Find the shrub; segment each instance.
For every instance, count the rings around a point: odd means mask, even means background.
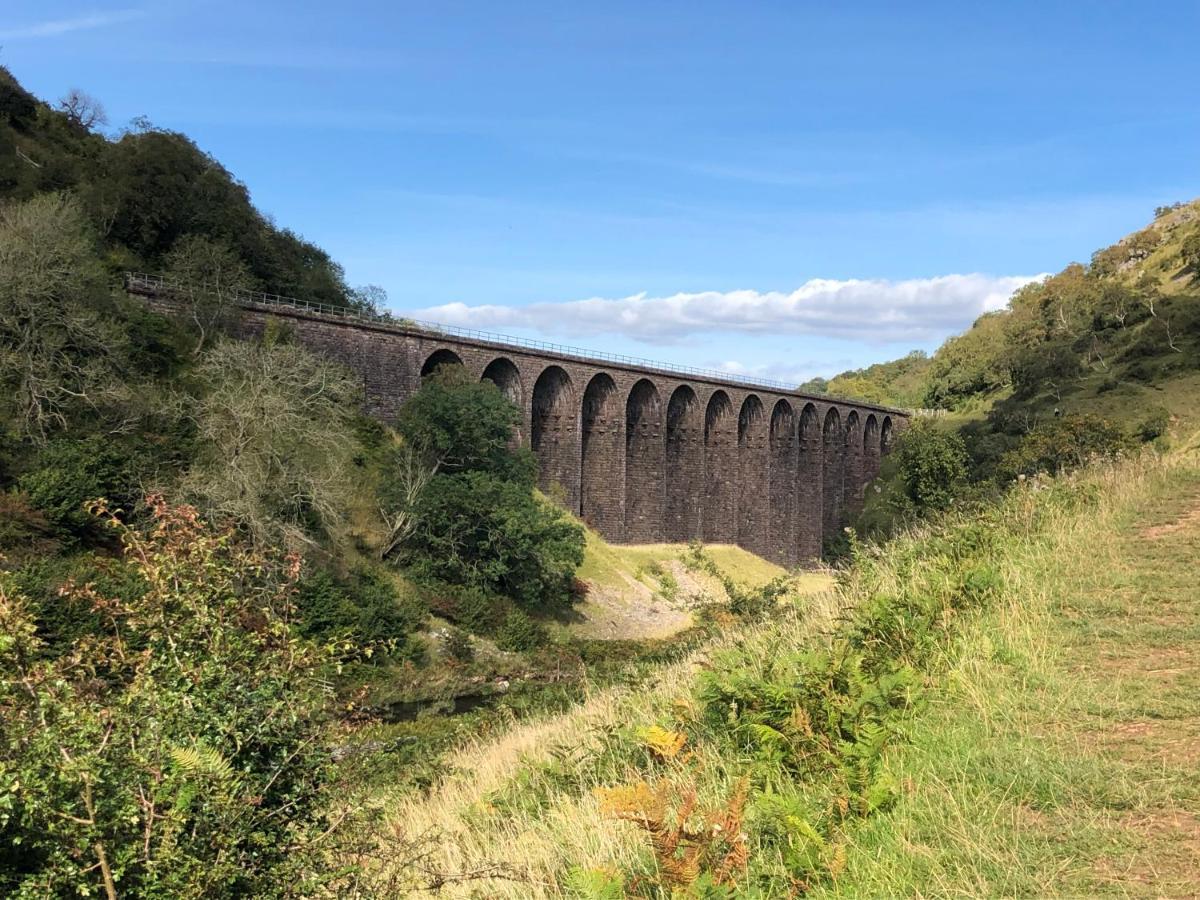
[[[582,529],[559,509],[534,497],[526,483],[506,480],[485,472],[473,471],[433,478],[421,499],[418,522],[408,545],[410,570],[422,580],[477,588],[485,593],[506,596],[529,608],[551,608],[571,603],[574,574],[583,559],[584,539]]]
[[[918,511],[947,509],[966,481],[968,473],[968,459],[963,440],[957,433],[940,428],[930,420],[918,419],[897,440],[895,451],[897,470],[907,498]]]
[[[57,547],[52,527],[42,512],[33,507],[26,495],[18,492],[0,492],[0,561],[18,562],[50,556]]]
[[[449,628],[445,640],[445,652],[450,658],[460,662],[472,662],[475,657],[475,650],[469,634],[458,628]]]
[[[430,607],[434,613],[457,623],[472,633],[488,635],[494,634],[511,605],[511,601],[491,594],[477,587],[461,585],[431,585],[429,591],[431,596]]]
[[[1170,422],[1170,415],[1167,410],[1159,408],[1150,412],[1136,427],[1136,436],[1143,442],[1150,442],[1160,437],[1166,433]]]
[[[85,503],[103,496],[116,507],[130,508],[137,498],[138,484],[136,458],[107,437],[97,435],[82,439],[60,438],[53,440],[37,454],[34,468],[20,477],[18,483],[33,505],[43,513],[62,537],[79,538],[95,530],[98,521],[85,510]]]
[[[305,578],[297,587],[296,602],[300,631],[306,635],[325,638],[347,637],[360,646],[366,646],[388,658],[413,658],[419,654],[419,645],[410,637],[423,624],[429,612],[425,604],[416,596],[401,597],[388,575],[370,570],[358,570],[346,579],[339,579],[327,571],[320,570]]]
[[[1181,258],[1185,266],[1190,269],[1195,278],[1200,278],[1200,230],[1197,230],[1186,238],[1181,244]]]
[[[544,628],[534,621],[520,609],[512,609],[505,618],[496,636],[496,643],[503,649],[520,652],[529,652],[537,649],[545,644],[548,638]]]
[[[0,580],[0,780],[0,892],[7,896],[94,895],[141,897],[182,896],[280,896],[288,893],[316,861],[316,840],[329,826],[323,789],[331,772],[328,753],[321,747],[324,670],[331,660],[330,651],[294,637],[287,622],[290,590],[300,563],[254,554],[225,533],[210,530],[189,507],[173,507],[151,497],[152,525],[135,530],[101,509],[124,543],[124,565],[137,588],[110,593],[92,584],[69,583],[63,595],[88,605],[104,620],[103,627],[75,641],[69,653],[49,659],[27,600],[8,576]]]
[[[1039,425],[1028,434],[1016,448],[1005,454],[999,466],[1000,475],[1010,478],[1041,473],[1055,474],[1080,466],[1094,458],[1114,456],[1131,448],[1132,442],[1121,428],[1099,417],[1087,415],[1061,417]]]

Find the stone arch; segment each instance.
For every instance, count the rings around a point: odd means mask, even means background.
[[[547,365],[539,375],[532,391],[531,426],[531,447],[539,463],[539,486],[552,497],[560,494],[565,505],[571,512],[579,513],[579,449],[578,430],[579,408],[575,400],[574,386],[568,373],[558,365]]]
[[[798,427],[798,454],[796,488],[796,509],[797,555],[801,562],[819,559],[822,551],[823,509],[822,431],[820,417],[815,405],[810,402],[805,405],[801,414]]]
[[[874,413],[869,413],[865,420],[863,432],[863,478],[864,490],[878,476],[880,467],[880,440],[878,419]]]
[[[768,537],[772,560],[787,566],[794,565],[796,558],[794,495],[796,472],[796,423],[793,408],[787,400],[781,398],[773,407],[770,421],[769,444]]]
[[[723,390],[716,390],[710,397],[705,411],[704,442],[705,492],[703,518],[703,537],[705,541],[715,543],[736,543],[738,538],[738,444],[737,421],[729,395]]]
[[[496,385],[509,401],[513,403],[521,414],[515,429],[514,443],[520,445],[524,440],[524,427],[525,413],[524,392],[519,369],[508,357],[497,357],[486,366],[481,376],[481,381],[486,380]]]
[[[667,406],[665,445],[665,499],[664,530],[665,540],[672,542],[684,542],[701,537],[704,487],[704,451],[702,410],[694,388],[682,384],[673,391]]]
[[[748,394],[742,404],[738,420],[739,498],[738,545],[765,557],[769,554],[768,515],[768,425],[762,402],[756,394]]]
[[[442,347],[430,354],[422,365],[420,373],[422,378],[434,373],[439,369],[446,366],[463,366],[463,361],[459,355],[453,351]]]
[[[580,506],[582,518],[610,541],[619,541],[624,537],[625,469],[624,420],[616,383],[608,373],[598,373],[590,379],[584,393],[582,405]]]
[[[633,385],[626,402],[625,429],[625,541],[632,543],[658,542],[662,538],[664,486],[664,467],[663,412],[659,391],[650,379],[641,379]]]
[[[885,456],[892,450],[894,443],[894,429],[891,417],[885,415],[881,426],[880,435],[880,456]]]
[[[844,454],[844,440],[840,413],[836,407],[830,407],[826,413],[822,430],[823,476],[823,539],[833,537],[844,524],[844,495],[843,490]]]
[[[857,410],[852,410],[847,416],[845,428],[843,481],[847,520],[856,515],[862,509],[864,493],[862,420]]]

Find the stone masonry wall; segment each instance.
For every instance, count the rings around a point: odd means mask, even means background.
[[[269,327],[286,329],[302,344],[342,363],[361,378],[365,411],[385,421],[394,418],[403,402],[419,388],[422,376],[441,364],[462,365],[476,377],[492,380],[522,409],[520,439],[538,456],[541,487],[613,542],[687,541],[733,542],[783,565],[797,565],[819,557],[822,538],[840,530],[852,509],[861,505],[867,483],[878,474],[879,460],[907,420],[902,411],[727,381],[537,350],[517,345],[452,336],[390,322],[353,319],[284,306],[246,302],[241,308],[233,331],[246,338],[260,336]],[[150,306],[170,315],[178,310],[170,298],[138,290]]]

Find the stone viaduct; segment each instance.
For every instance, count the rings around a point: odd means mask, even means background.
[[[237,332],[249,337],[261,334],[272,320],[287,327],[301,343],[344,364],[362,378],[366,412],[389,421],[426,376],[442,365],[463,365],[474,376],[494,382],[521,410],[520,440],[537,455],[541,486],[613,543],[701,541],[734,544],[788,567],[819,558],[824,538],[837,533],[863,502],[864,492],[907,417],[901,410],[788,390],[783,386],[739,381],[713,373],[696,374],[634,361],[588,357],[581,350],[549,349],[495,336],[475,336],[266,295],[239,295]],[[170,288],[152,276],[129,276],[128,289],[165,313],[178,308]]]

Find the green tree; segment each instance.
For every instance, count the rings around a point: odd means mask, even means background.
[[[1007,383],[1009,376],[1007,361],[1006,332],[1008,313],[994,312],[980,317],[966,333],[947,340],[934,355],[926,374],[927,381],[924,402],[928,407],[952,409],[973,397],[993,390]]]
[[[531,609],[549,609],[570,604],[574,573],[583,560],[583,530],[552,503],[535,497],[527,483],[508,480],[487,472],[475,471],[434,477],[421,499],[416,527],[406,546],[408,570],[421,579],[475,587],[510,598]]]
[[[940,427],[931,419],[917,419],[900,435],[894,452],[898,474],[906,497],[918,511],[947,509],[960,492],[968,477],[968,457],[963,440],[958,433]]]
[[[438,472],[449,474],[470,471],[482,471],[532,483],[534,472],[531,453],[511,447],[514,430],[519,423],[520,412],[491,381],[473,379],[462,366],[445,366],[424,380],[420,390],[404,404],[397,421],[397,430],[406,442],[436,464]]]
[[[397,464],[384,465],[386,477],[380,492],[385,521],[392,525],[404,521],[403,535],[391,529],[388,545],[395,549],[394,555],[418,579],[477,589],[488,594],[508,597],[529,608],[548,608],[570,602],[574,572],[582,560],[584,542],[582,529],[553,504],[534,496],[535,462],[527,449],[513,447],[513,430],[519,415],[515,407],[492,382],[476,382],[459,367],[448,367],[429,377],[401,411],[397,425],[399,438],[393,450]],[[414,491],[413,461],[421,483]]]

